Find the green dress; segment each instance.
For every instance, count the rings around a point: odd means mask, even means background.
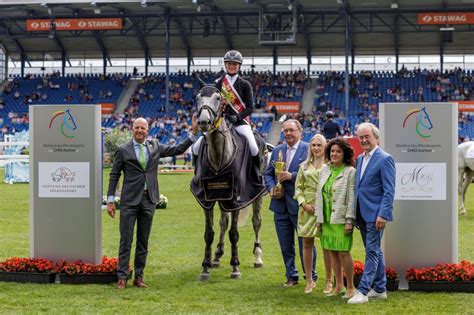
[[[294,197],[298,202],[298,204],[306,203],[311,204],[315,203],[316,192],[318,183],[318,179],[321,167],[317,169],[312,165],[305,169],[303,166],[300,166],[295,183],[295,193]],[[316,216],[312,213],[305,212],[300,206],[298,216],[298,222],[297,231],[299,237],[315,237],[317,230]]]
[[[337,251],[350,251],[352,247],[352,233],[345,234],[345,224],[330,224],[331,211],[332,207],[332,186],[336,177],[345,169],[345,165],[338,167],[331,166],[331,172],[330,176],[323,187],[322,193],[323,197],[323,209],[324,219],[322,227],[321,245],[323,249]]]

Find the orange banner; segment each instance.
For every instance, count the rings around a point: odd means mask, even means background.
[[[122,29],[122,25],[123,23],[121,18],[90,18],[86,19],[55,19],[56,29],[57,31],[76,30],[118,30]],[[35,20],[27,19],[26,22],[27,31],[49,31],[51,26],[51,20],[45,19],[39,20]]]
[[[112,114],[114,112],[115,108],[115,104],[111,103],[101,103],[101,113],[104,114]]]
[[[463,112],[474,112],[474,101],[459,101],[458,104],[458,111]]]
[[[418,13],[418,25],[435,25],[456,24],[474,24],[474,12],[470,13],[456,12],[451,12],[447,13]]]
[[[300,110],[300,102],[296,102],[292,101],[285,102],[279,101],[281,102],[267,102],[267,110],[269,110],[273,107],[276,107],[278,113],[298,113]]]

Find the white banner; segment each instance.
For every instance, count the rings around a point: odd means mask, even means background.
[[[90,167],[89,162],[38,162],[38,197],[43,198],[90,198],[90,193],[89,169]]]
[[[446,200],[446,163],[396,163],[396,183],[395,200]]]

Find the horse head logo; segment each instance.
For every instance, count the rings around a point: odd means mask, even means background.
[[[429,115],[427,111],[425,106],[421,109],[413,109],[408,111],[403,123],[403,129],[407,126],[408,119],[412,117],[416,117],[415,125],[415,129],[418,136],[424,141],[428,141],[431,136],[428,132],[434,127],[432,123]]]
[[[64,111],[58,111],[53,113],[51,120],[49,124],[49,129],[51,129],[54,121],[59,117],[62,116],[62,121],[59,128],[60,133],[67,139],[70,141],[74,141],[75,139],[75,135],[71,134],[71,131],[75,131],[77,128],[74,118],[70,110],[71,109],[68,109]]]

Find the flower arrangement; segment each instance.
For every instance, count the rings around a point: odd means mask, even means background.
[[[398,275],[394,268],[387,267],[385,270],[386,272],[386,276],[387,280],[398,280]]]
[[[56,273],[56,267],[55,263],[49,260],[41,258],[23,258],[11,257],[13,258],[8,258],[4,261],[0,263],[0,272],[16,272],[39,273]]]
[[[354,260],[353,262],[354,276],[362,276],[364,269],[364,263],[358,260]]]
[[[354,273],[354,277],[358,276],[362,276],[364,271],[364,263],[358,260],[354,260],[353,263]],[[387,280],[391,280],[395,281],[398,280],[398,275],[395,269],[389,267],[385,269],[386,273],[386,276]]]
[[[117,272],[118,260],[117,258],[109,258],[105,256],[102,259],[102,264],[98,265],[83,262],[79,260],[74,262],[61,261],[56,264],[56,268],[57,272],[61,273],[65,273],[69,275],[84,274],[88,274],[107,273],[114,274]]]
[[[159,198],[159,202],[156,204],[156,208],[159,209],[164,209],[166,208],[168,203],[168,199],[165,195],[161,194],[160,194]]]
[[[69,275],[80,274],[88,274],[107,273],[114,274],[117,272],[118,260],[117,258],[110,258],[103,256],[101,264],[96,265],[79,261],[72,262],[62,261],[56,263],[47,259],[39,258],[9,258],[2,262],[0,262],[0,272],[14,272],[37,273],[65,273]]]
[[[419,268],[419,269],[413,267],[408,269],[406,275],[406,280],[409,281],[447,281],[451,282],[460,281],[474,281],[474,263],[464,260],[457,264],[452,263],[442,264],[437,264],[436,266],[432,267]]]

